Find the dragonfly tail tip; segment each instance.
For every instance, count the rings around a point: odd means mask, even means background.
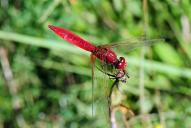
[[[55,26],[51,25],[48,25],[49,28],[53,30]]]

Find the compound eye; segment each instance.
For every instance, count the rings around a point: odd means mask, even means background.
[[[126,64],[125,58],[124,57],[120,57],[119,60],[119,61],[116,66],[117,69],[122,69],[123,70],[125,68]]]

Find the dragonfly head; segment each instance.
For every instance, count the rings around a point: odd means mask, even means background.
[[[126,61],[124,57],[120,57],[116,65],[116,68],[119,69],[124,70],[126,66]]]
[[[126,83],[126,82],[129,77],[128,73],[126,73],[126,70],[119,70],[116,76],[116,78],[120,81],[124,83]]]

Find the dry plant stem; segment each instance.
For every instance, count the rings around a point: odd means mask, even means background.
[[[140,111],[142,115],[144,112],[144,107],[143,109],[144,103],[144,67],[143,69],[144,65],[144,58],[145,50],[144,46],[141,50],[140,61],[140,70],[139,75],[140,73],[139,89],[139,94],[140,98],[139,96],[140,100],[139,98],[140,102]],[[143,4],[144,18],[144,34],[146,37],[146,14],[145,16],[146,10],[146,0],[143,0]]]
[[[123,120],[125,127],[125,128],[129,128],[128,122],[125,115],[123,115]]]
[[[92,54],[91,54],[90,58],[91,62],[92,72],[91,71],[92,75],[92,91],[91,89],[92,93],[92,118],[94,114],[94,83],[95,85],[94,76],[94,70],[96,57]]]
[[[10,93],[12,97],[16,97],[17,90],[17,86],[14,80],[13,81],[13,77],[11,69],[9,63],[6,49],[2,47],[0,47],[0,56],[1,64],[3,72],[4,77],[8,87]],[[19,108],[19,106],[16,102],[16,105],[13,100],[13,109],[15,109]]]
[[[18,113],[17,112],[21,107],[17,94],[17,85],[13,78],[12,70],[11,70],[8,58],[7,51],[5,48],[1,47],[0,48],[0,60],[3,73],[5,81],[6,81],[6,84],[9,90],[10,94],[12,98],[12,107],[15,113],[17,113],[17,114],[14,115],[17,121],[19,127],[24,127],[26,126],[25,123],[24,119],[21,114]],[[20,123],[21,122],[23,123]]]
[[[160,95],[160,90],[156,90],[156,102],[159,115],[160,123],[162,128],[166,128],[165,116],[164,115],[162,112],[161,98]]]
[[[182,35],[184,39],[185,40],[189,42],[191,41],[191,37],[190,24],[189,19],[186,15],[182,15],[184,16],[181,16],[181,20],[182,30]]]
[[[46,10],[45,8],[45,10],[40,18],[38,22],[41,23],[42,23],[47,20],[48,16],[53,12],[56,7],[57,6],[58,6],[61,1],[62,0],[54,0],[49,6]]]
[[[6,7],[7,9],[9,5],[9,1],[7,0],[0,0],[0,5],[1,7],[6,9]]]
[[[131,116],[134,116],[134,112],[130,109],[122,104],[117,104],[119,105],[112,106],[111,113],[111,120],[113,123],[112,122],[113,126],[112,124],[113,127],[111,128],[116,127],[117,127],[116,119],[115,118],[115,114],[117,111],[121,112],[122,116],[122,120],[120,121],[122,121],[125,128],[129,128],[128,119],[127,118],[129,113]]]
[[[140,122],[140,120],[144,117],[142,116],[146,116],[145,115],[151,119],[153,119],[150,121],[156,121],[157,120],[159,115],[157,114],[159,113],[153,113],[151,114],[137,115],[132,118],[130,118],[129,122],[128,120],[129,126],[130,128],[134,126],[135,125]],[[171,111],[167,111],[169,112],[161,112],[162,115],[167,119],[176,119],[177,118],[177,114]]]
[[[111,112],[111,117],[110,118],[111,124],[111,128],[118,128],[117,125],[117,123],[115,117],[115,112]]]
[[[115,119],[115,112],[112,111],[112,93],[115,86],[118,86],[119,80],[115,80],[111,87],[111,88],[109,92],[108,99],[108,104],[109,108],[108,106],[109,113],[109,117],[111,125],[112,128],[117,128],[117,123]]]
[[[145,106],[144,104],[145,100],[144,89],[144,61],[145,51],[145,47],[142,47],[141,51],[140,60],[140,74],[139,89],[140,106],[140,110],[141,114],[146,115],[142,117],[142,121],[143,127],[147,128],[152,127],[149,122],[150,122],[149,119],[148,115],[147,117],[146,114],[144,107]],[[148,9],[147,0],[143,0],[143,17],[144,27],[143,25],[144,29],[144,36],[147,37],[148,21]]]

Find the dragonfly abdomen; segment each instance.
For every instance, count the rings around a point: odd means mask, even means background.
[[[75,34],[66,29],[51,25],[49,25],[50,30],[51,29],[58,35],[62,38],[70,43],[71,43],[87,51],[91,51],[89,52],[93,51],[93,48],[94,50],[96,46],[95,46],[87,41],[85,40],[84,40]]]

